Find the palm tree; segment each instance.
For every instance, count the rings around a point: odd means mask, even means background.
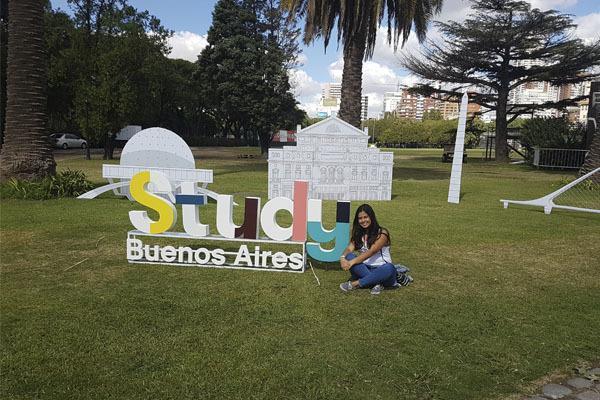
[[[591,106],[594,104],[594,94],[600,92],[600,81],[592,81],[588,98],[589,103],[588,114],[587,134],[586,147],[590,150],[587,154],[583,165],[580,171],[580,175],[583,175],[599,167],[600,167],[600,129],[598,129],[598,124],[600,121],[600,105]],[[596,175],[593,178],[596,183],[600,184],[600,176]]]
[[[4,143],[0,155],[0,180],[12,177],[31,180],[54,174],[56,166],[46,131],[47,108],[46,85],[46,54],[44,36],[44,10],[45,0],[9,0],[8,30],[7,85],[7,99]]]
[[[341,92],[340,117],[356,127],[360,127],[361,96],[362,88],[362,61],[372,57],[375,45],[377,31],[384,18],[387,18],[387,40],[396,50],[401,37],[403,46],[409,36],[413,26],[419,41],[424,41],[427,29],[427,24],[434,14],[440,12],[443,0],[282,0],[282,6],[288,10],[292,19],[298,16],[305,17],[304,40],[307,44],[322,36],[326,48],[333,32],[337,28],[337,41],[342,41],[344,63]]]

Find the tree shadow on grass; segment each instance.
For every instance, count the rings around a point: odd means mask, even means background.
[[[312,264],[312,267],[316,270],[326,270],[324,271],[338,270],[342,271],[342,270],[338,261],[334,262],[324,262],[315,260],[307,256],[306,262],[306,266],[305,271],[308,272],[310,271],[311,267],[310,265]]]
[[[419,181],[436,180],[444,180],[450,178],[450,171],[440,169],[424,168],[398,167],[394,167],[393,172],[393,179],[398,181],[415,180]]]
[[[222,166],[216,167],[212,170],[217,170],[213,174],[216,176],[238,173],[243,172],[249,172],[268,171],[268,165],[265,163],[241,163],[224,167]]]

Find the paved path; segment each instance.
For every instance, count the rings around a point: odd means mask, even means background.
[[[576,375],[558,382],[550,383],[546,384],[538,389],[539,394],[522,398],[522,400],[552,400],[556,399],[569,400],[600,400],[600,367],[596,367],[578,371],[580,372]]]

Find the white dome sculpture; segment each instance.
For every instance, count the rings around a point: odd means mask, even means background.
[[[172,131],[163,128],[153,127],[138,132],[128,140],[122,151],[119,164],[102,164],[102,176],[108,180],[109,184],[94,189],[79,196],[80,199],[92,199],[103,193],[112,190],[115,195],[125,196],[133,200],[129,191],[129,183],[134,175],[142,171],[157,171],[167,176],[172,185],[174,193],[163,194],[170,196],[181,192],[181,186],[185,181],[202,187],[195,187],[196,193],[202,193],[215,198],[219,195],[207,189],[208,184],[213,182],[213,170],[195,169],[194,157],[191,150],[182,138]],[[154,191],[153,184],[148,184],[148,191]]]
[[[147,167],[160,168],[172,168],[195,169],[194,157],[190,149],[183,139],[173,132],[164,128],[154,127],[140,131],[131,138],[123,148],[120,159],[120,165],[125,166]]]

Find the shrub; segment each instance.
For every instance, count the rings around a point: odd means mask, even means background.
[[[385,119],[371,122],[369,124],[370,132],[376,132],[376,142],[391,147],[440,147],[447,143],[454,143],[458,122],[458,120],[427,119],[420,121],[402,118],[389,117]],[[468,122],[465,138],[465,144],[466,148],[475,146],[478,142],[479,138],[485,127],[481,121],[477,120]]]
[[[558,118],[534,118],[524,121],[521,128],[521,144],[527,148],[539,147],[544,148],[573,149],[583,149],[585,141],[585,125],[578,123],[572,124],[564,117]]]
[[[521,143],[525,149],[526,162],[532,163],[534,158],[534,147],[557,149],[584,149],[586,129],[584,125],[579,123],[571,123],[564,117],[552,118],[533,118],[524,121],[521,126]],[[543,156],[545,158],[541,162],[548,165],[553,165],[553,158],[562,156],[559,154],[550,153]],[[580,165],[583,161],[583,155],[577,156],[571,160],[574,166]]]
[[[76,197],[92,189],[94,185],[86,179],[85,174],[81,171],[66,170],[58,173],[57,175],[48,177],[38,181],[25,181],[12,178],[0,186],[0,196],[3,198],[28,199],[35,200],[45,200],[54,198],[69,197]]]

